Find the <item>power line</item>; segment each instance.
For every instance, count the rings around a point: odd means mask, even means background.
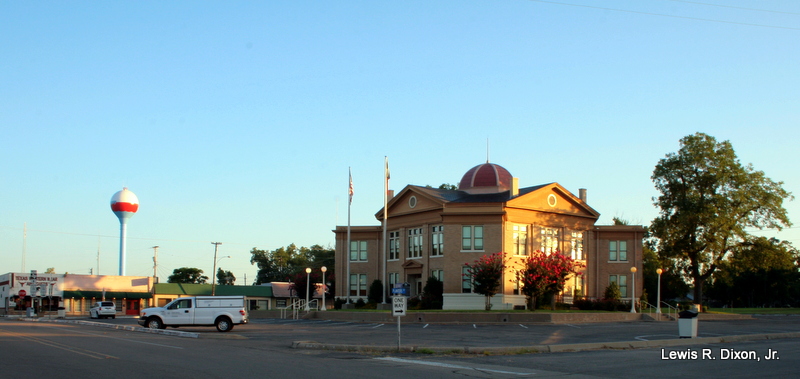
[[[796,15],[800,15],[800,13],[793,12],[779,11],[760,9],[754,8],[742,7],[727,5],[715,4],[699,2],[683,0],[669,0],[669,1],[700,5],[727,8],[754,11],[773,13],[781,14]]]
[[[637,14],[653,16],[665,17],[683,19],[697,21],[712,22],[737,25],[771,28],[793,30],[800,30],[800,28],[749,23],[702,18],[685,16],[671,15],[661,13],[638,11],[594,6],[559,2],[543,0],[528,0],[534,2],[535,2],[569,6],[578,7],[601,10]]]

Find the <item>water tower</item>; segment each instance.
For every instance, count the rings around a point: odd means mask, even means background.
[[[120,222],[120,247],[119,270],[119,275],[122,276],[126,275],[125,267],[126,245],[126,232],[127,222],[137,211],[139,206],[139,202],[136,195],[125,186],[122,190],[117,192],[112,196],[110,204],[112,210],[118,218]]]

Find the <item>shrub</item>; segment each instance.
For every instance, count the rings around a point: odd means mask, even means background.
[[[368,301],[372,303],[379,303],[383,301],[383,286],[381,280],[376,279],[372,283],[369,288],[368,297]]]

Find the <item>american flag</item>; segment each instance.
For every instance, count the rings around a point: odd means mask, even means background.
[[[348,189],[349,197],[349,202],[351,205],[354,192],[354,190],[352,176],[351,170],[349,168],[349,191]]]

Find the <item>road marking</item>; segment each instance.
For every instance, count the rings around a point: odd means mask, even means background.
[[[148,342],[132,340],[122,338],[112,337],[105,335],[98,334],[86,332],[75,330],[69,330],[69,332],[91,335],[99,337],[125,341],[129,342],[138,343],[157,346],[172,348],[179,349],[185,349],[182,347]],[[65,330],[53,327],[44,327],[48,328],[60,330]]]
[[[570,324],[565,324],[563,325],[569,326],[575,328],[581,328],[581,327]]]
[[[473,324],[473,328],[477,329],[475,328],[477,328],[476,325],[477,324]]]
[[[379,324],[377,325],[372,327],[373,329],[384,326],[384,324]]]
[[[18,333],[0,330],[0,334],[6,334],[10,336],[15,337],[59,349],[97,359],[118,359],[118,357],[94,351],[78,348],[72,346],[51,341],[36,337],[28,336]]]
[[[399,363],[413,364],[437,367],[455,369],[462,369],[482,372],[502,374],[525,376],[534,375],[534,373],[518,372],[514,371],[496,370],[480,368],[450,364],[438,362],[414,360],[390,357],[385,357],[381,358],[375,358],[379,360],[388,361]]]
[[[423,329],[428,327],[429,325],[430,324],[425,324],[423,327]]]

